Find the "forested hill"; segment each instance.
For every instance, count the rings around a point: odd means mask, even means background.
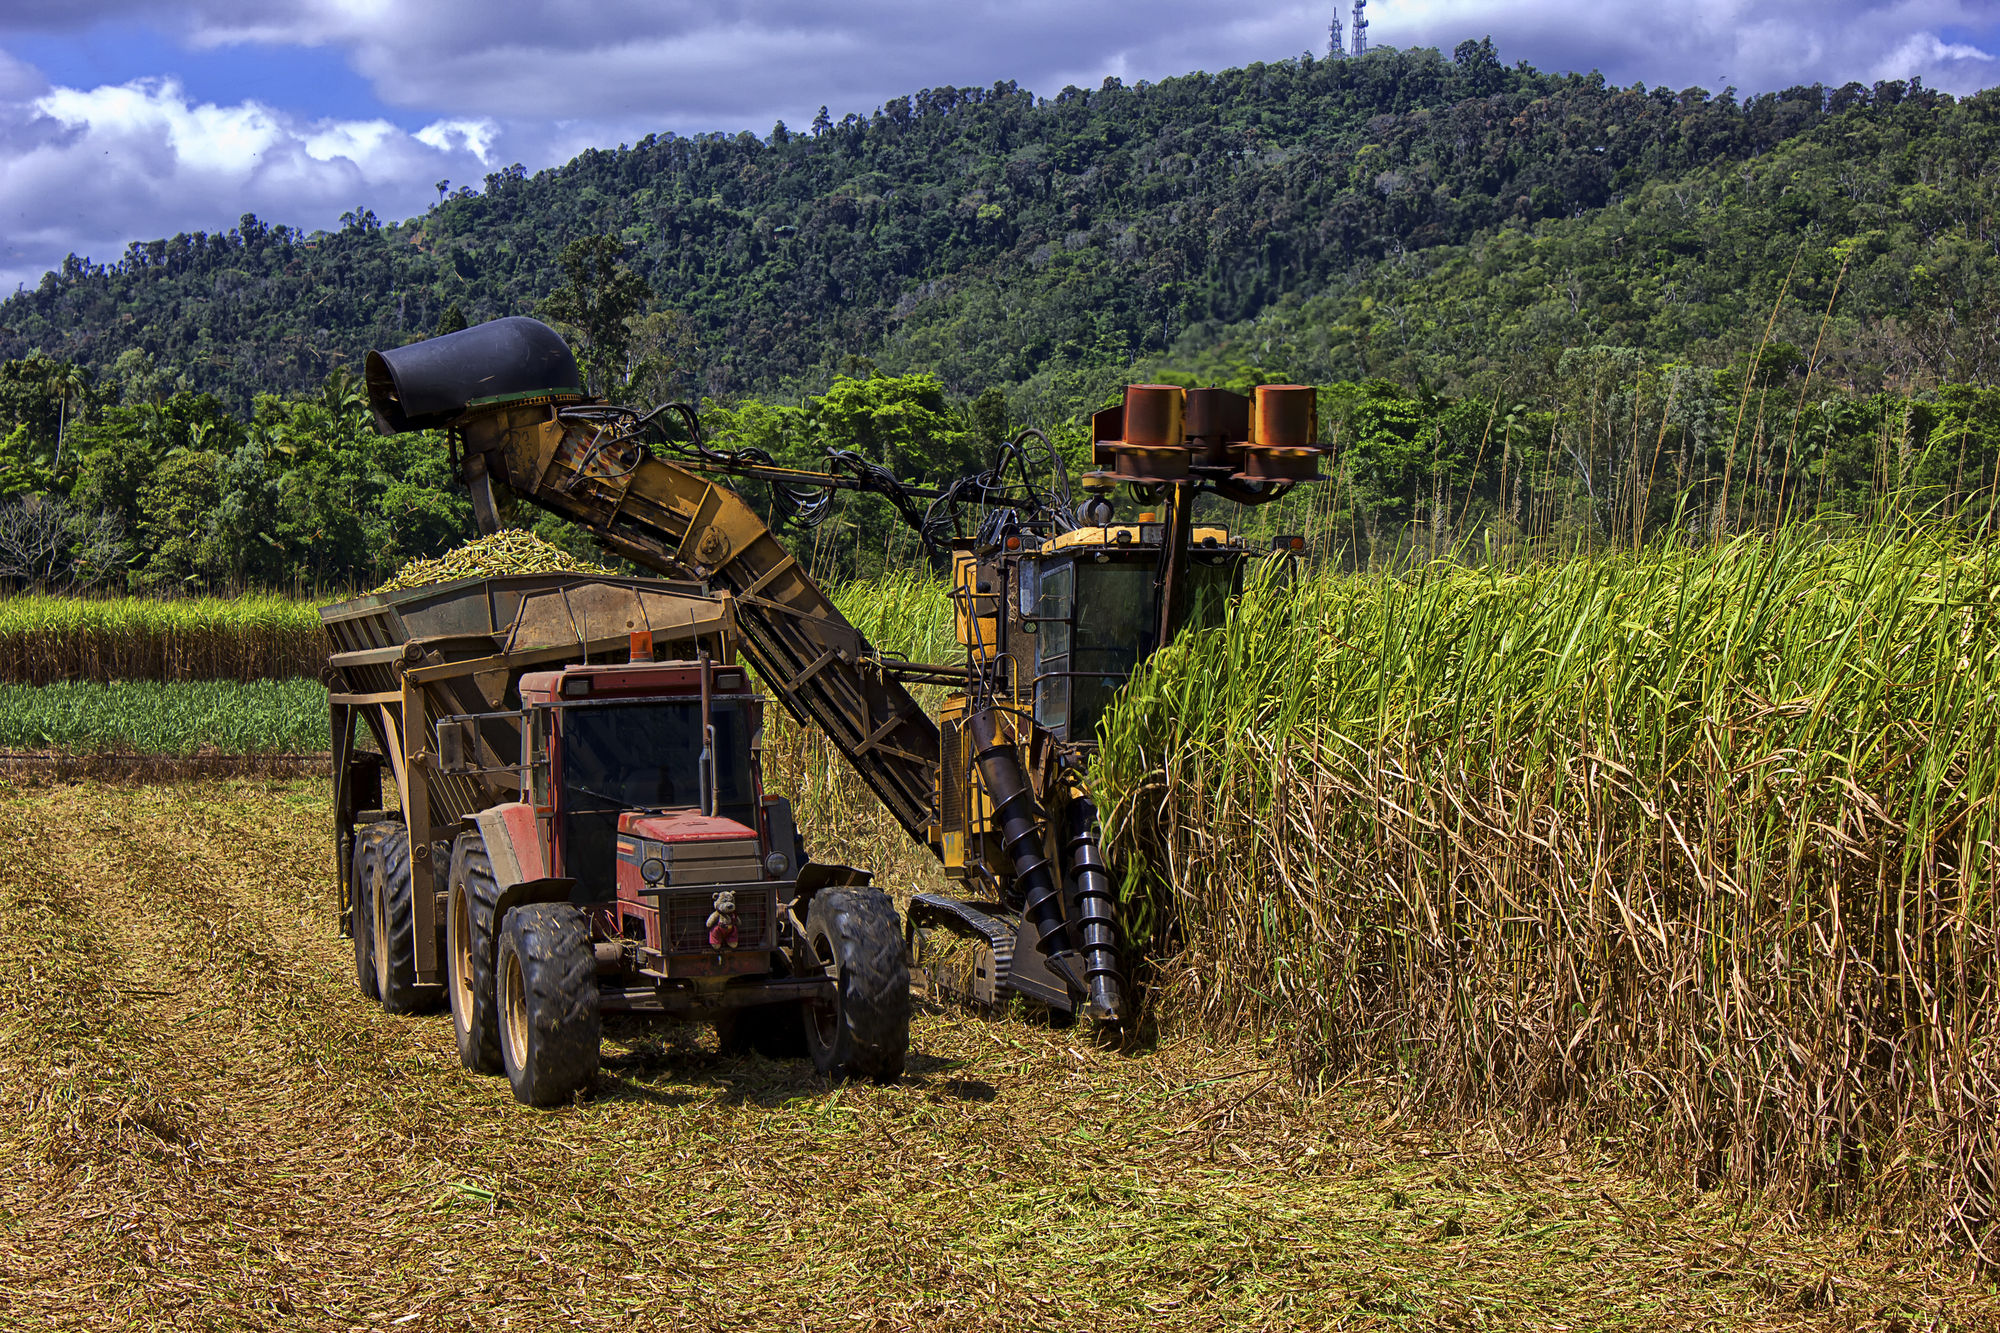
[[[39,352],[104,373],[137,348],[160,370],[245,408],[255,393],[312,390],[367,349],[430,334],[453,306],[469,321],[532,310],[559,282],[557,254],[583,235],[615,235],[654,293],[649,337],[667,340],[679,387],[719,395],[816,392],[850,355],[893,369],[935,369],[952,395],[1059,385],[1067,373],[1143,361],[1300,355],[1314,374],[1354,378],[1396,367],[1436,379],[1616,331],[1660,353],[1751,340],[1799,242],[1860,244],[1870,265],[1906,246],[1906,269],[1945,256],[1948,285],[1992,276],[1991,212],[1942,177],[1980,164],[1915,150],[1993,125],[1995,98],[1953,99],[1900,84],[1797,89],[1750,98],[1609,87],[1597,76],[1556,76],[1502,64],[1489,43],[1466,43],[1454,53],[1380,50],[1361,60],[1298,60],[1039,98],[1014,85],[921,91],[862,117],[757,135],[656,136],[529,176],[514,167],[446,198],[422,217],[385,225],[359,208],[340,232],[307,234],[245,216],[234,230],[137,243],[112,264],[76,258],[0,306],[0,361]],[[1922,287],[1855,283],[1847,314],[1873,328]],[[1903,179],[1936,174],[1912,206]]]

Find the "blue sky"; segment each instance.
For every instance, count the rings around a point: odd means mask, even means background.
[[[421,212],[441,179],[478,186],[486,173],[517,160],[533,170],[653,132],[805,126],[822,103],[837,117],[926,86],[1013,80],[1044,95],[1116,74],[1130,82],[1323,50],[1331,6],[1275,0],[955,0],[200,0],[7,0],[0,8],[0,292],[33,281],[70,251],[113,260],[128,242],[194,229],[228,229],[243,212],[307,228],[332,227],[342,211],[364,204],[386,219]],[[1505,58],[1552,69],[1601,69],[1612,81],[1759,91],[1802,83],[1912,77],[1960,94],[2000,84],[2000,0],[1372,0],[1371,37],[1380,44],[1450,48],[1464,38],[1492,35]]]

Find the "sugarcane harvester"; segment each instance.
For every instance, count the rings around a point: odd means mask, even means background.
[[[536,321],[516,316],[370,356],[365,374],[380,431],[445,427],[481,528],[496,531],[510,496],[568,519],[635,564],[730,597],[742,655],[797,721],[820,729],[910,836],[931,848],[964,896],[916,894],[906,916],[912,932],[936,925],[972,939],[979,954],[968,989],[987,1002],[1011,991],[1107,1023],[1127,1018],[1114,880],[1085,778],[1100,716],[1133,669],[1187,626],[1218,622],[1251,553],[1223,529],[1194,525],[1197,496],[1261,505],[1316,475],[1320,454],[1315,391],[1304,386],[1261,386],[1253,399],[1223,390],[1137,385],[1092,421],[1095,465],[1073,497],[1055,449],[1035,430],[1009,443],[990,471],[933,489],[912,486],[849,454],[833,453],[824,472],[785,468],[756,451],[711,447],[691,406],[673,403],[647,411],[589,399],[561,336]],[[880,493],[949,563],[957,637],[967,651],[964,664],[918,664],[880,653],[839,611],[729,481],[763,480],[793,512],[811,520],[840,489]],[[951,687],[936,720],[922,709],[905,682]],[[1117,522],[1118,488],[1151,510]]]

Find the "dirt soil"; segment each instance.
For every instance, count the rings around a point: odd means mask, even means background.
[[[1948,1263],[1908,1258],[1899,1238],[1871,1228],[1802,1229],[1615,1173],[1574,1149],[1506,1150],[1488,1134],[1444,1137],[1387,1117],[1360,1092],[1303,1099],[1258,1045],[1215,1047],[1189,1036],[1121,1052],[1020,1017],[995,1020],[929,1007],[915,1025],[910,1077],[896,1087],[832,1086],[804,1064],[721,1057],[699,1029],[612,1028],[599,1080],[579,1105],[543,1113],[518,1107],[501,1081],[461,1070],[446,1017],[393,1018],[355,993],[349,944],[336,936],[324,783],[261,778],[144,787],[0,784],[0,1329],[1376,1329],[1982,1329],[2000,1326],[2000,1299]]]

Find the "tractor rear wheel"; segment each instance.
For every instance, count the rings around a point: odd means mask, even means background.
[[[373,865],[381,841],[396,826],[389,824],[370,824],[356,831],[352,847],[349,873],[350,877],[349,927],[352,939],[357,990],[367,999],[378,999],[372,928],[373,906],[369,889],[374,871]]]
[[[887,894],[875,889],[827,889],[814,896],[808,913],[802,961],[834,979],[835,1000],[805,1004],[804,1034],[808,1051],[821,1073],[891,1082],[900,1077],[906,1063],[911,1005],[908,962],[895,909]]]
[[[536,904],[510,909],[501,928],[496,973],[501,1056],[516,1100],[532,1106],[552,1106],[566,1101],[587,1086],[598,1067],[601,1022],[595,958],[583,913],[571,904]]]
[[[455,851],[447,908],[447,988],[458,1050],[464,1066],[475,1073],[503,1073],[499,1039],[495,977],[495,911],[500,893],[482,835],[476,830],[460,834]]]
[[[380,840],[371,862],[372,874],[367,886],[371,902],[371,931],[377,993],[384,1009],[393,1014],[418,1014],[436,1006],[441,987],[419,984],[416,972],[414,894],[408,835],[404,828],[396,828]]]

